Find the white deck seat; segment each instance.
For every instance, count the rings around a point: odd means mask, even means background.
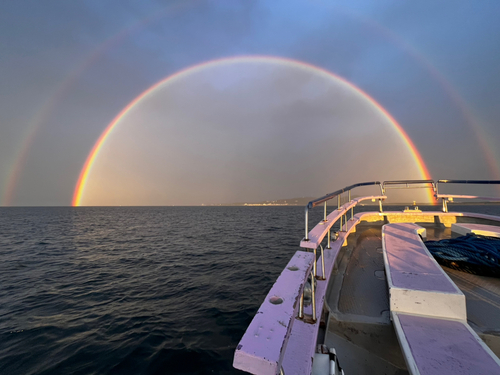
[[[487,225],[481,224],[477,224],[461,223],[459,224],[452,224],[451,229],[452,233],[460,235],[466,235],[469,233],[473,233],[479,235],[494,237],[500,237],[500,226]]]
[[[409,371],[413,375],[431,375],[500,374],[500,361],[466,322],[465,296],[436,262],[423,243],[419,234],[425,235],[425,229],[415,224],[388,224],[383,226],[382,235],[385,266],[390,293],[390,304],[391,316]]]
[[[402,223],[400,224],[385,224],[382,229],[382,241],[385,267],[390,294],[390,306],[391,312],[395,311],[437,317],[457,319],[466,319],[466,313],[465,296],[442,269],[426,248],[421,239],[419,233],[425,234],[425,229],[413,223]]]
[[[406,361],[409,372],[413,375],[485,375],[500,374],[500,361],[465,321],[441,319],[401,313],[393,313],[392,318]]]

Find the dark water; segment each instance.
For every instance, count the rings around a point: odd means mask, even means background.
[[[167,207],[163,208],[2,208],[0,212],[0,374],[117,374],[236,373],[231,366],[234,349],[270,287],[298,246],[303,230],[303,209],[299,207]]]
[[[303,235],[303,207],[163,207],[156,208],[0,208],[0,374],[200,374],[211,373],[230,374],[239,373],[231,367],[234,349],[271,285],[296,250]],[[478,207],[480,212],[495,214],[499,212],[500,205],[492,208]],[[311,223],[319,221],[322,213],[318,208],[312,216]],[[474,211],[476,207],[466,206],[463,210]]]

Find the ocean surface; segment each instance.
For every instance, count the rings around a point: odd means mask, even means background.
[[[294,252],[303,236],[304,207],[105,207],[99,208],[41,207],[37,208],[0,208],[0,374],[239,374],[231,367],[234,349],[271,286]],[[453,206],[453,210],[473,211],[500,215],[500,206]],[[321,219],[322,209],[318,207],[311,216],[311,226]]]

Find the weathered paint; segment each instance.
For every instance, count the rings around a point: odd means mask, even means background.
[[[297,251],[280,275],[266,297],[242,338],[235,352],[233,366],[238,369],[255,374],[272,375],[279,373],[291,330],[297,314],[298,300],[307,276],[310,272],[314,259],[313,254],[301,251]],[[271,297],[280,297],[283,302],[279,304],[271,303]]]
[[[400,288],[404,288],[416,290],[441,292],[448,293],[454,293],[459,290],[455,285],[448,282],[443,273],[442,269],[426,251],[425,246],[417,232],[419,226],[412,224],[391,224],[383,226],[383,242],[385,246],[393,286]]]
[[[339,251],[344,244],[348,236],[355,228],[364,214],[361,213],[354,216],[353,220],[348,220],[337,240],[331,243],[331,249],[324,249],[325,259],[325,274],[326,280],[317,280],[316,297],[316,322],[312,323],[297,319],[293,326],[283,362],[283,368],[286,374],[310,374],[312,370],[313,359],[316,348],[316,344],[320,321],[328,285]],[[312,308],[309,306],[304,309],[306,314],[312,315]],[[321,257],[317,262],[317,269],[321,270]]]
[[[415,224],[387,224],[382,227],[382,241],[384,256],[384,263],[387,275],[390,295],[390,306],[391,312],[395,311],[440,317],[459,319],[466,319],[466,309],[465,296],[442,269],[425,247],[418,233],[422,228]]]

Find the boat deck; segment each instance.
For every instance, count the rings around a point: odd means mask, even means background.
[[[381,228],[388,220],[371,222],[363,222],[357,225],[356,232],[350,235],[346,246],[342,248],[338,258],[338,269],[330,284],[326,301],[330,313],[325,334],[325,345],[343,350],[337,350],[340,362],[346,374],[353,373],[366,373],[407,374],[406,364],[390,318],[389,305],[389,296],[384,265]],[[484,341],[496,355],[500,355],[500,285],[500,279],[469,274],[443,267],[452,280],[466,296],[467,322]],[[452,237],[451,228],[440,223],[427,223],[418,223],[426,229],[428,241]],[[485,220],[461,217],[460,222],[481,223]],[[374,346],[374,337],[377,342]]]

